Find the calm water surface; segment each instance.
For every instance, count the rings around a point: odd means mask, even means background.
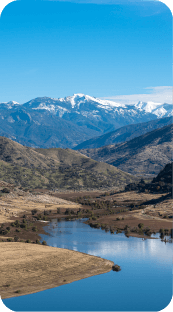
[[[46,240],[48,245],[56,247],[66,248],[109,259],[120,265],[122,269],[120,272],[111,272],[95,276],[65,285],[33,294],[2,300],[6,306],[14,311],[159,311],[168,305],[172,297],[172,244],[163,242],[159,239],[152,239],[142,240],[141,238],[127,237],[122,233],[118,234],[111,234],[104,231],[92,228],[82,222],[84,220],[68,221],[63,220],[61,221],[53,220],[44,228],[49,235],[41,235],[42,240]]]

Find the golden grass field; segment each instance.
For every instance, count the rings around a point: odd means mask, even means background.
[[[2,299],[22,295],[33,293],[58,286],[92,276],[108,272],[112,269],[113,262],[95,256],[91,256],[80,252],[64,249],[52,247],[33,244],[28,244],[17,242],[0,242],[0,294]]]

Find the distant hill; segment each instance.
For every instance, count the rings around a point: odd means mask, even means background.
[[[125,191],[133,191],[135,190],[141,192],[147,192],[145,191],[152,193],[172,193],[173,182],[172,179],[172,173],[173,163],[169,163],[161,170],[157,176],[158,177],[153,178],[152,182],[150,183],[145,183],[143,179],[138,183],[133,183],[129,184],[125,187]]]
[[[95,149],[86,149],[80,150],[80,152],[98,161],[102,161],[108,163],[117,167],[122,170],[137,176],[150,176],[158,174],[161,169],[168,163],[172,161],[172,152],[173,124],[157,129],[135,138],[127,142],[121,143],[114,145],[110,145],[103,147]]]
[[[168,125],[172,123],[172,117],[164,117],[166,118],[162,118],[146,122],[135,124],[128,125],[120,128],[114,131],[112,131],[101,136],[93,138],[83,142],[75,147],[74,149],[76,150],[90,148],[97,148],[108,145],[115,144],[127,141],[151,131],[162,127]]]
[[[105,189],[115,187],[121,187],[128,183],[132,182],[137,180],[133,176],[122,171],[108,164],[95,161],[80,153],[69,149],[53,148],[55,149],[35,149],[23,146],[22,145],[4,137],[0,137],[0,180],[17,185],[21,185],[27,189],[41,188],[70,190],[95,189]]]

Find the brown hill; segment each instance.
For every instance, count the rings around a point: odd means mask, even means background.
[[[143,135],[126,142],[114,145],[110,145],[103,147],[95,149],[88,149],[80,150],[80,152],[98,161],[102,161],[108,163],[117,167],[122,170],[134,175],[143,176],[150,176],[158,174],[161,169],[168,163],[172,160],[172,142],[173,126],[172,124],[161,128],[147,133]]]
[[[123,172],[115,167],[105,163],[98,162],[86,156],[79,153],[79,152],[68,149],[54,148],[56,149],[34,149],[23,146],[4,137],[0,137],[0,180],[17,185],[20,185],[26,188],[71,189],[75,190],[86,189],[94,189],[101,188],[105,189],[115,187],[121,187],[128,183],[132,182],[136,180],[132,175]]]

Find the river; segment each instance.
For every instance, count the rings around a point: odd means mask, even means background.
[[[158,311],[166,307],[169,303],[172,297],[172,244],[161,241],[160,238],[156,239],[146,239],[131,237],[127,238],[123,233],[115,234],[111,234],[100,229],[95,229],[83,223],[83,220],[66,221],[64,220],[53,220],[44,228],[48,235],[41,235],[42,239],[46,241],[49,246],[66,248],[105,258],[114,261],[114,263],[120,265],[122,269],[120,272],[111,272],[91,277],[58,287],[33,294],[2,300],[6,306],[14,311]]]

